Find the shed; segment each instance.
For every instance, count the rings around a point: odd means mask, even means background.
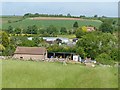
[[[28,60],[30,59],[35,60],[42,60],[46,58],[47,58],[47,52],[46,48],[42,47],[17,47],[15,52],[14,53],[13,58],[23,59]]]

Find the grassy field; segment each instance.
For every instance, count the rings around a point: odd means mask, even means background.
[[[36,25],[40,28],[44,28],[50,25],[54,25],[54,26],[58,28],[56,29],[60,29],[62,27],[66,27],[67,29],[71,29],[73,25],[76,20],[32,20],[28,18],[27,18],[23,20],[18,22],[8,23],[7,23],[9,19],[12,20],[13,19],[17,19],[13,17],[9,18],[5,18],[3,17],[2,19],[3,23],[2,27],[3,29],[7,29],[9,25],[10,27],[10,25],[13,26],[15,29],[15,27],[26,28],[28,26],[32,25]],[[102,22],[98,20],[77,20],[77,21],[79,25],[79,26],[92,25],[98,28],[101,24]],[[20,16],[18,19],[21,18]]]
[[[1,90],[2,86],[2,60],[0,60],[0,90]]]
[[[61,63],[42,62],[23,61],[8,60],[4,60],[2,63],[3,68],[2,87],[5,88],[114,88],[118,87],[118,86],[117,68],[113,67],[102,67],[98,66],[94,68],[90,68],[79,64],[67,64],[66,66]]]

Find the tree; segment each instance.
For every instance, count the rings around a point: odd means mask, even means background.
[[[5,49],[5,48],[1,43],[0,45],[0,51],[6,50]]]
[[[39,13],[35,13],[34,16],[38,17],[39,15]]]
[[[84,48],[79,46],[76,50],[76,53],[80,55],[80,57],[84,59],[86,56],[86,52],[85,54]]]
[[[71,17],[71,14],[69,13],[68,12],[67,17]]]
[[[33,15],[31,13],[27,13],[23,15],[25,16],[23,17],[29,17]]]
[[[67,33],[67,29],[65,27],[61,27],[60,31],[62,35],[63,34],[66,34]]]
[[[6,47],[9,45],[10,41],[6,32],[2,31],[2,44],[5,48]]]
[[[78,27],[78,22],[76,21],[73,25],[74,28],[78,28],[79,26]]]
[[[38,31],[38,27],[35,25],[33,25],[32,28],[32,34],[37,34]]]
[[[99,15],[94,15],[94,18],[97,18],[98,16]]]
[[[32,39],[35,44],[35,46],[39,46],[37,45],[41,42],[40,41],[39,37],[35,37]]]
[[[82,26],[82,28],[83,32],[87,32],[87,27],[86,26]]]
[[[81,28],[77,28],[77,29],[75,34],[77,38],[81,38],[82,36],[86,34],[86,31]]]
[[[108,34],[108,32],[113,33],[113,29],[112,25],[106,22],[103,22],[99,28],[99,30],[103,32],[107,32]]]
[[[85,15],[80,15],[80,18],[85,18]]]
[[[9,26],[7,30],[8,33],[13,33],[14,31],[13,32],[13,27],[11,26]]]
[[[14,54],[15,48],[13,44],[9,44],[2,53],[3,56],[12,56]]]
[[[47,30],[47,33],[53,35],[53,34],[57,34],[58,33],[57,28],[52,25],[51,25],[47,28],[46,32]]]
[[[21,29],[19,28],[15,28],[14,32],[16,33],[14,34],[21,34]]]
[[[89,33],[85,35],[80,39],[78,41],[76,45],[78,47],[82,47],[84,50],[87,56],[90,56],[91,58],[95,58],[99,55],[103,53],[107,53],[114,61],[114,58],[117,58],[117,55],[116,57],[112,57],[117,53],[119,52],[117,52],[118,46],[117,38],[111,34],[109,33],[92,32],[90,33]],[[114,50],[115,48],[117,50]],[[114,46],[114,49],[113,48]]]
[[[108,54],[104,53],[101,54],[96,57],[96,61],[102,64],[109,65],[109,64],[112,65],[113,63],[112,59]]]
[[[38,30],[37,26],[35,25],[31,26],[28,26],[26,32],[28,34],[37,34]]]

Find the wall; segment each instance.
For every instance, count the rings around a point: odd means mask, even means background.
[[[40,60],[45,59],[46,55],[45,56],[43,55],[33,55],[21,54],[14,54],[13,58],[23,59],[28,60],[30,59],[35,60]]]

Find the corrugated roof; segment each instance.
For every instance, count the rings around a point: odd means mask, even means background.
[[[16,54],[27,54],[40,55],[45,53],[46,52],[46,48],[42,47],[17,47],[15,53]]]

